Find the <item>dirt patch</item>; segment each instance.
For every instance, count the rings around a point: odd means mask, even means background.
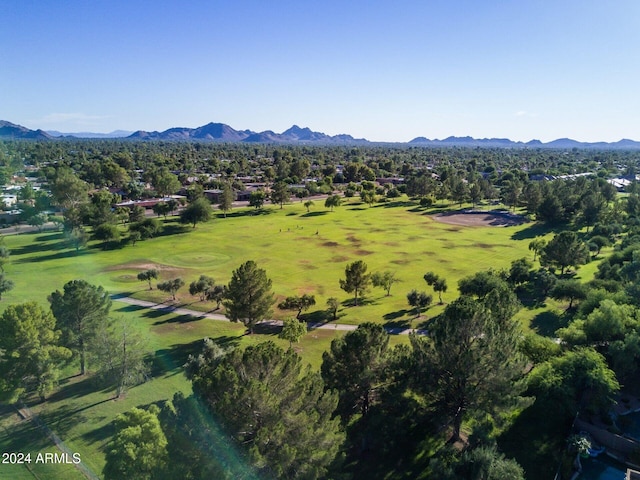
[[[355,254],[361,256],[369,255],[374,253],[373,251],[363,250],[365,249],[360,249],[355,251]]]
[[[395,242],[385,242],[384,245],[386,246],[395,247],[399,246],[399,243]]]
[[[318,268],[318,267],[313,264],[312,264],[310,260],[301,260],[299,262],[302,268],[308,270],[314,270]]]
[[[474,243],[473,246],[478,248],[485,249],[489,249],[493,248],[493,245],[488,244],[484,243]]]
[[[513,214],[506,212],[477,212],[459,212],[443,213],[435,215],[432,218],[438,222],[455,225],[466,226],[497,226],[501,227],[521,225],[526,222],[525,218],[519,215]]]
[[[353,246],[358,247],[361,245],[361,240],[354,236],[354,235],[351,234],[346,237],[346,240],[352,244]]]
[[[313,286],[309,285],[304,285],[306,286],[299,287],[296,289],[297,293],[302,295],[305,294],[311,294],[315,292],[315,290]]]
[[[411,261],[407,259],[395,259],[397,260],[393,260],[389,263],[391,263],[399,265],[405,265],[411,263]]]
[[[128,274],[124,274],[111,278],[115,281],[120,282],[137,282],[137,277],[136,275]]]
[[[327,247],[336,247],[340,245],[336,242],[328,241],[322,244],[322,246]]]
[[[343,256],[333,256],[330,261],[335,263],[339,263],[348,261],[349,259],[349,257]]]

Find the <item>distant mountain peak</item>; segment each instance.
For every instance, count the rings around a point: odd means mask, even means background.
[[[14,124],[8,121],[0,120],[0,138],[9,139],[18,139],[41,140],[45,140],[52,139],[52,136],[40,129],[35,130],[31,130],[23,126]]]
[[[280,134],[267,130],[260,132],[254,132],[250,130],[236,130],[226,124],[211,122],[197,128],[175,127],[160,132],[139,130],[133,133],[121,131],[115,131],[109,134],[100,134],[88,132],[69,134],[58,132],[45,132],[41,130],[34,130],[0,119],[0,139],[15,139],[48,140],[61,136],[65,138],[71,137],[84,138],[125,138],[133,140],[194,141],[229,142],[299,144],[354,145],[365,145],[373,143],[365,139],[357,139],[347,134],[330,135],[312,130],[308,127],[301,127],[295,124]],[[640,149],[640,142],[628,139],[622,139],[614,143],[600,142],[580,142],[565,137],[550,142],[544,143],[539,140],[532,140],[525,143],[504,138],[487,138],[477,139],[470,136],[450,136],[441,140],[432,140],[421,136],[406,143],[410,145],[440,147],[458,146],[463,147],[507,148],[554,148],[558,149],[581,148],[604,149]],[[376,142],[401,144],[404,142]]]

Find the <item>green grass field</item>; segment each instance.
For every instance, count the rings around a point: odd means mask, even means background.
[[[531,255],[527,244],[540,231],[529,225],[514,227],[464,227],[439,223],[432,216],[403,202],[393,202],[369,208],[360,204],[346,204],[331,212],[318,205],[308,214],[300,203],[288,205],[283,209],[268,207],[262,214],[254,215],[248,210],[235,211],[225,219],[219,217],[194,229],[186,227],[182,233],[167,235],[121,248],[103,251],[95,244],[77,254],[63,243],[62,234],[57,232],[12,236],[4,240],[12,252],[12,261],[6,273],[16,284],[15,289],[5,295],[3,304],[32,300],[46,302],[46,296],[69,280],[81,278],[103,286],[112,293],[125,292],[135,297],[162,302],[168,299],[161,291],[148,291],[145,283],[136,280],[137,272],[155,266],[161,273],[161,280],[181,276],[188,284],[202,274],[214,277],[218,283],[227,283],[233,270],[246,260],[253,260],[266,271],[278,299],[289,295],[307,293],[315,295],[317,303],[307,314],[308,319],[323,319],[327,297],[336,297],[342,302],[339,323],[357,324],[362,321],[388,322],[409,325],[414,317],[407,304],[406,295],[413,288],[433,293],[421,277],[427,271],[433,271],[447,279],[449,288],[442,298],[447,303],[457,296],[457,283],[460,278],[488,268],[507,268],[512,260]],[[343,278],[346,265],[358,259],[366,261],[370,272],[388,270],[395,272],[401,281],[393,286],[389,298],[382,289],[371,289],[362,306],[350,307],[352,297],[339,288],[339,279]],[[178,294],[179,302],[196,309],[212,309],[213,305],[200,305],[196,298],[189,295],[186,286]],[[435,305],[425,314],[430,317],[440,312],[442,307]],[[291,314],[274,309],[274,316],[281,318]],[[169,230],[183,230],[172,221],[167,224]]]
[[[324,320],[326,298],[336,297],[342,302],[338,323],[354,324],[368,320],[389,325],[419,326],[444,308],[435,304],[417,321],[407,305],[406,293],[413,288],[432,292],[421,277],[429,269],[446,278],[450,289],[442,296],[445,303],[457,298],[457,281],[480,270],[507,268],[514,259],[532,255],[527,246],[534,236],[549,233],[529,224],[513,227],[462,227],[436,222],[431,215],[404,201],[369,207],[354,203],[343,205],[331,213],[318,204],[308,213],[300,203],[286,205],[284,209],[271,206],[257,216],[248,210],[235,211],[225,219],[218,217],[208,223],[182,229],[171,219],[166,230],[181,231],[129,246],[104,251],[95,243],[78,253],[66,247],[61,232],[6,236],[5,243],[11,250],[11,261],[5,271],[16,287],[4,296],[1,306],[33,299],[48,307],[47,296],[70,280],[79,278],[104,287],[111,293],[125,293],[144,300],[168,301],[167,295],[136,280],[137,273],[147,268],[160,268],[161,280],[181,276],[188,283],[205,273],[220,283],[227,283],[233,270],[246,260],[254,260],[268,273],[278,300],[293,294],[314,293],[317,303],[304,317],[309,320]],[[99,391],[90,378],[75,377],[77,366],[69,367],[58,391],[46,403],[29,405],[75,451],[80,452],[84,463],[98,475],[104,466],[104,448],[112,434],[113,417],[136,406],[144,406],[170,399],[176,391],[190,392],[190,386],[181,369],[189,354],[198,352],[205,336],[229,346],[246,345],[270,339],[285,347],[289,344],[277,338],[276,330],[246,336],[242,325],[170,314],[113,301],[113,314],[131,319],[148,340],[154,379],[130,390],[124,399],[112,400],[113,391]],[[394,285],[388,298],[380,288],[371,290],[362,306],[351,307],[351,296],[338,287],[348,262],[365,259],[370,271],[393,270],[403,282]],[[17,445],[34,450],[53,447],[25,423],[16,422],[11,411],[1,416],[0,445],[3,449]],[[344,332],[329,330],[313,330],[294,348],[316,370],[332,339]],[[22,467],[21,471],[0,470],[0,478],[76,478],[62,471],[33,475]],[[184,288],[179,292],[178,304],[207,311],[215,306],[201,303]],[[528,328],[539,312],[524,309],[519,315]],[[392,344],[409,341],[407,336],[392,336]],[[273,314],[280,318],[292,314],[275,309]]]

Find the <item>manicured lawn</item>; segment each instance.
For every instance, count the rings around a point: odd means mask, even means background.
[[[278,299],[295,294],[309,293],[315,295],[317,303],[307,314],[308,319],[324,319],[326,299],[336,296],[342,304],[338,322],[355,324],[365,321],[417,326],[407,304],[406,293],[415,288],[433,294],[421,276],[430,270],[447,279],[449,290],[442,296],[446,304],[457,296],[457,283],[460,278],[488,268],[508,268],[512,260],[525,256],[532,257],[527,245],[538,229],[527,224],[515,227],[463,227],[436,222],[432,215],[401,202],[368,207],[357,203],[348,203],[330,212],[318,204],[309,214],[300,203],[286,205],[284,209],[268,206],[262,214],[255,214],[250,210],[236,210],[225,219],[220,217],[194,228],[179,226],[172,220],[167,223],[168,230],[183,232],[162,236],[130,246],[103,251],[98,244],[77,254],[64,245],[62,235],[57,232],[6,237],[5,242],[12,251],[12,261],[6,273],[16,284],[15,289],[5,295],[4,304],[34,299],[44,303],[47,295],[71,279],[82,278],[103,286],[112,293],[126,292],[136,297],[162,302],[169,296],[156,290],[149,291],[144,283],[135,279],[138,272],[155,266],[161,273],[161,280],[181,276],[188,284],[202,274],[214,277],[218,283],[227,283],[233,270],[246,260],[253,260],[266,270]],[[352,297],[338,287],[347,264],[360,259],[366,262],[370,271],[393,270],[401,281],[393,286],[389,297],[379,288],[371,289],[362,306],[351,307]],[[178,301],[193,308],[212,309],[213,305],[201,305],[185,286],[178,294]],[[443,308],[435,304],[426,312],[427,317],[438,314]],[[282,318],[291,314],[274,309],[274,317]]]
[[[302,318],[327,322],[325,307],[327,298],[336,297],[342,302],[337,323],[357,324],[363,321],[418,327],[445,307],[435,304],[418,321],[406,302],[406,293],[413,288],[433,293],[421,277],[430,270],[447,279],[449,290],[442,296],[445,303],[457,298],[457,280],[481,270],[507,268],[513,259],[532,256],[527,245],[535,235],[549,233],[527,224],[515,227],[463,227],[438,223],[430,214],[400,202],[369,207],[351,202],[330,212],[317,204],[308,215],[299,202],[281,209],[269,206],[261,215],[243,209],[208,223],[184,229],[171,220],[165,225],[175,233],[121,248],[104,251],[92,243],[89,248],[78,253],[67,248],[60,232],[8,236],[4,241],[12,252],[6,275],[15,282],[15,289],[4,295],[0,307],[33,299],[48,307],[47,296],[70,280],[80,278],[103,287],[112,293],[125,293],[138,298],[167,303],[167,295],[136,279],[137,273],[148,268],[159,268],[161,280],[182,276],[187,284],[202,274],[213,276],[218,283],[227,283],[233,270],[246,260],[254,260],[267,271],[278,299],[294,294],[311,293],[318,303]],[[198,354],[205,336],[227,346],[244,346],[269,339],[286,348],[289,343],[277,338],[277,331],[262,330],[247,336],[242,325],[170,314],[113,301],[112,314],[129,319],[148,340],[153,379],[129,391],[125,398],[113,400],[113,391],[100,391],[90,378],[75,377],[77,366],[70,367],[60,387],[45,404],[33,403],[31,407],[99,475],[104,465],[104,448],[113,433],[112,421],[117,415],[136,406],[145,406],[171,399],[178,390],[189,394],[190,386],[181,369],[190,354]],[[363,258],[371,271],[393,270],[403,282],[394,285],[388,298],[381,289],[372,289],[361,306],[351,307],[351,296],[338,287],[347,263]],[[0,433],[0,447],[9,448],[53,449],[38,432],[25,430],[8,411],[0,419],[11,435]],[[294,348],[313,369],[318,369],[332,339],[346,332],[331,330],[311,330]],[[524,310],[518,315],[524,326],[543,333],[551,330],[556,319],[543,317],[544,310]],[[178,304],[205,311],[214,309],[214,304],[204,304],[189,295],[187,286],[179,292]],[[70,473],[43,472],[40,478],[74,478],[75,470]],[[10,472],[10,478],[32,478],[24,467]],[[392,336],[392,345],[409,341],[407,336]],[[295,314],[274,309],[275,318]],[[585,268],[580,274],[592,275]]]

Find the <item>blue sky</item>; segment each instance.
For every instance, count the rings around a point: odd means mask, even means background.
[[[640,3],[636,1],[549,0],[297,1],[174,1],[0,0],[0,118],[32,128],[66,131],[161,130],[176,126],[195,127],[214,121],[240,129],[284,131],[294,123],[332,135],[345,133],[375,141],[408,141],[417,136],[444,138],[451,135],[549,141],[563,136],[583,141],[614,141],[624,138],[640,139]]]

